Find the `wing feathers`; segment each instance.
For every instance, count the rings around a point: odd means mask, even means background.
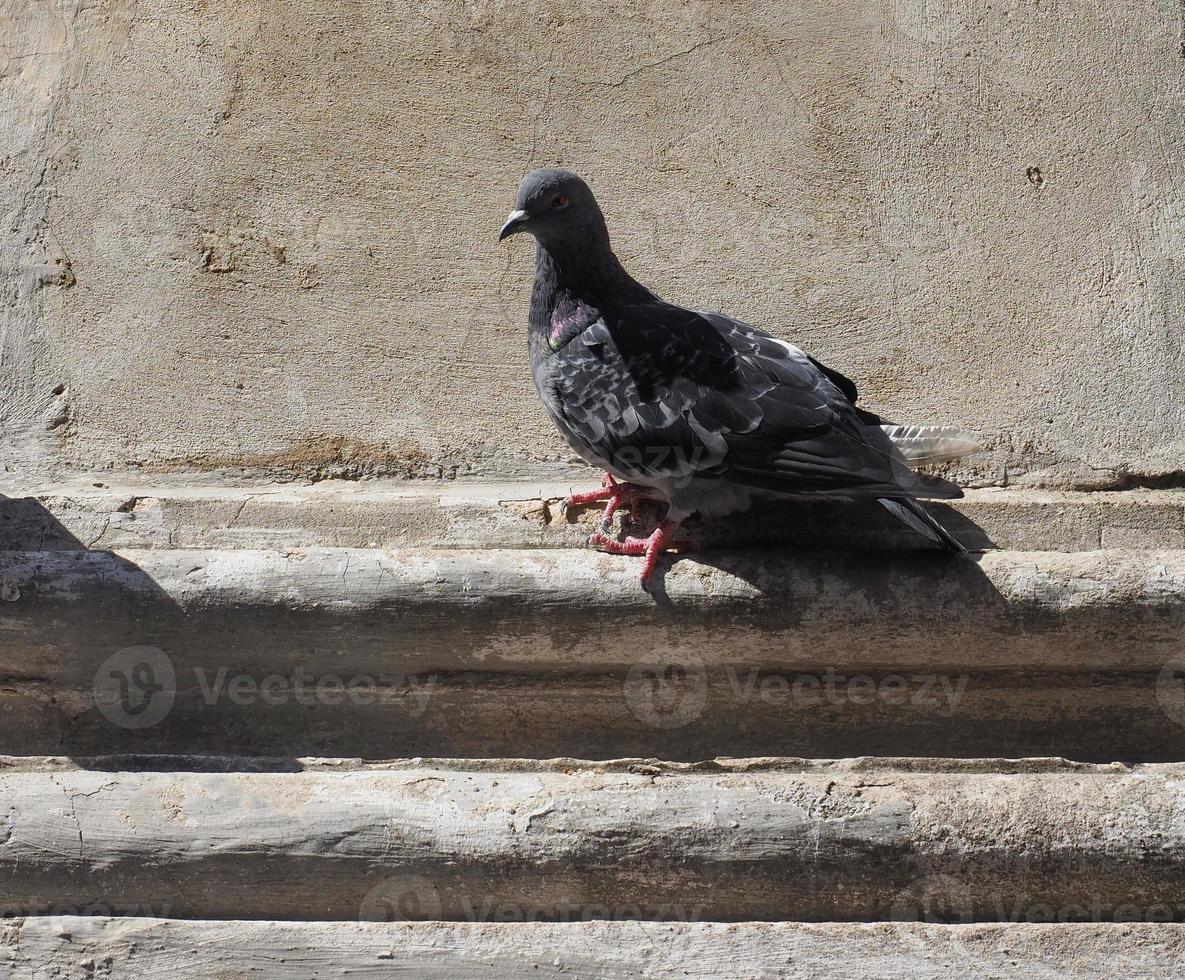
[[[931,542],[952,552],[961,553],[966,551],[965,547],[934,519],[924,507],[916,499],[907,498],[879,498],[878,502],[897,518]]]
[[[984,447],[973,433],[952,427],[881,425],[881,429],[906,462],[913,464],[953,460],[978,452]]]
[[[856,388],[847,378],[811,359],[794,346],[720,314],[700,314],[655,300],[619,309],[604,316],[538,366],[536,380],[557,425],[578,451],[626,479],[681,479],[694,474],[710,475],[741,485],[790,493],[805,491],[851,491],[891,497],[917,482],[907,464],[953,458],[975,447],[973,437],[952,428],[867,425],[853,402]]]

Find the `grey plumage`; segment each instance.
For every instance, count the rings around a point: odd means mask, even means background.
[[[915,499],[915,495],[959,496],[958,488],[924,486],[911,468],[921,463],[954,459],[978,448],[972,435],[948,428],[889,425],[857,407],[858,391],[848,378],[759,329],[719,313],[691,311],[664,301],[629,275],[613,253],[602,213],[583,180],[566,171],[546,170],[530,173],[520,188],[516,208],[500,237],[526,230],[538,241],[536,275],[529,322],[529,349],[534,380],[549,416],[570,446],[589,463],[630,484],[647,487],[669,504],[667,520],[674,523],[695,512],[719,516],[746,508],[754,498],[793,495],[872,498],[929,541],[954,551],[962,548]]]

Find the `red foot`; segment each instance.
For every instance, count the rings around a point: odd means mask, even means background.
[[[592,535],[588,543],[607,553],[634,556],[645,556],[641,577],[642,586],[646,587],[661,555],[665,554],[672,543],[671,540],[679,522],[663,521],[648,538],[626,537],[622,542],[611,537],[603,530]]]
[[[561,509],[566,511],[569,507],[582,505],[612,498],[618,494],[618,485],[610,474],[605,474],[602,480],[602,489],[569,495],[561,504]]]
[[[608,500],[601,522],[602,532],[608,533],[614,516],[624,503],[631,515],[638,501],[644,498],[647,493],[646,488],[628,483],[620,483],[610,474],[606,473],[602,481],[602,489],[571,495],[561,503],[561,512],[565,512],[570,506],[578,506],[603,500]]]

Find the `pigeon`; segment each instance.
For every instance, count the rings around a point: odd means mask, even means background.
[[[607,500],[604,518],[588,543],[606,552],[644,557],[640,580],[646,589],[660,557],[675,544],[675,532],[688,516],[720,517],[746,510],[754,500],[785,498],[873,499],[933,545],[957,553],[965,548],[918,502],[918,496],[957,497],[963,493],[951,483],[921,480],[912,467],[959,458],[980,448],[973,434],[950,427],[890,425],[857,405],[858,389],[852,381],[789,343],[721,313],[690,310],[664,300],[632,277],[613,253],[604,216],[589,186],[576,174],[555,168],[529,172],[518,189],[515,207],[499,231],[499,241],[526,231],[537,239],[536,269],[528,322],[528,350],[533,379],[547,414],[574,453],[606,474],[601,489],[570,496],[568,505]],[[614,537],[610,520],[622,505],[631,511],[643,501],[656,501],[665,511],[649,537]]]

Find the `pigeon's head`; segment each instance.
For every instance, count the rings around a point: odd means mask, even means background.
[[[606,236],[604,218],[590,189],[580,177],[568,171],[555,169],[541,169],[530,172],[522,181],[517,192],[515,209],[509,216],[499,233],[499,241],[519,232],[528,231],[543,245],[575,243],[593,236],[599,239]]]

